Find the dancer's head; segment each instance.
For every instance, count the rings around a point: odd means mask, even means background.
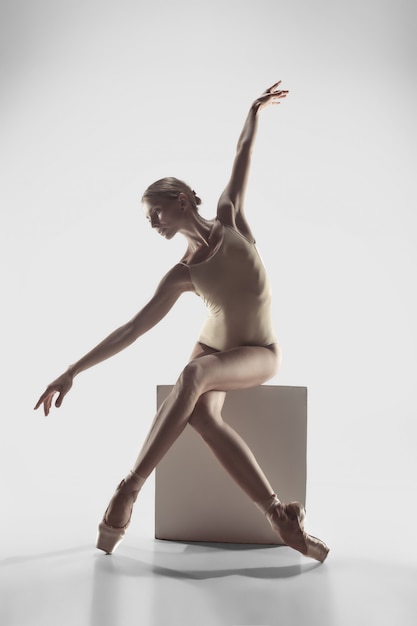
[[[174,177],[167,177],[159,180],[150,185],[145,191],[142,197],[142,203],[157,198],[165,198],[167,199],[178,198],[181,193],[186,195],[191,205],[196,211],[202,200],[197,196],[196,192],[189,187],[186,183]]]
[[[169,177],[158,180],[147,188],[142,197],[142,202],[144,206],[146,216],[152,227],[157,229],[159,233],[168,239],[170,239],[180,230],[186,225],[192,214],[198,210],[197,206],[201,204],[201,200],[191,188],[185,182],[173,177]]]

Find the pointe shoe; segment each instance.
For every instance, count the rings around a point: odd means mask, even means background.
[[[112,554],[123,538],[130,523],[134,503],[141,488],[146,480],[133,471],[131,471],[126,479],[123,479],[118,486],[107,508],[102,520],[99,525],[96,547],[102,550],[108,554]],[[128,504],[128,517],[127,521],[124,525],[116,526],[111,525],[108,521],[110,514],[110,510],[114,507],[117,511],[117,501],[121,496],[124,501],[127,497],[130,501]],[[114,510],[112,512],[113,517],[117,517]]]
[[[308,534],[304,531],[305,509],[300,503],[296,502],[288,504],[284,504],[279,501],[277,496],[273,496],[270,500],[265,503],[258,503],[258,506],[265,514],[274,531],[278,533],[286,545],[300,552],[305,556],[313,558],[320,562],[324,562],[328,554],[329,550],[328,546],[318,538]]]
[[[127,526],[120,528],[114,528],[110,526],[106,523],[105,519],[103,518],[98,527],[98,531],[96,547],[101,550],[103,550],[106,554],[111,555],[117,547],[124,537]]]

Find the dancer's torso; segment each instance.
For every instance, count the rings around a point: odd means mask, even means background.
[[[243,345],[268,345],[277,342],[272,322],[271,301],[271,292],[267,274],[256,247],[234,228],[229,226],[223,226],[223,235],[219,245],[213,254],[207,260],[187,265],[195,292],[203,299],[210,312],[201,330],[199,341],[219,351]]]

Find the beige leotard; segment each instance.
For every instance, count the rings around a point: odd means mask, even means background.
[[[217,350],[224,350],[238,346],[251,345],[266,346],[276,342],[276,336],[273,328],[271,309],[271,292],[268,278],[255,244],[246,239],[239,231],[229,226],[223,226],[223,240],[215,253],[205,261],[188,265],[195,292],[203,299],[209,310],[209,314],[200,332],[199,341]]]

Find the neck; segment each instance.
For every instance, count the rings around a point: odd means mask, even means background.
[[[213,220],[207,220],[201,216],[196,212],[194,212],[191,217],[181,229],[181,233],[184,235],[188,242],[189,250],[194,250],[201,246],[209,246],[208,241],[213,225]]]

